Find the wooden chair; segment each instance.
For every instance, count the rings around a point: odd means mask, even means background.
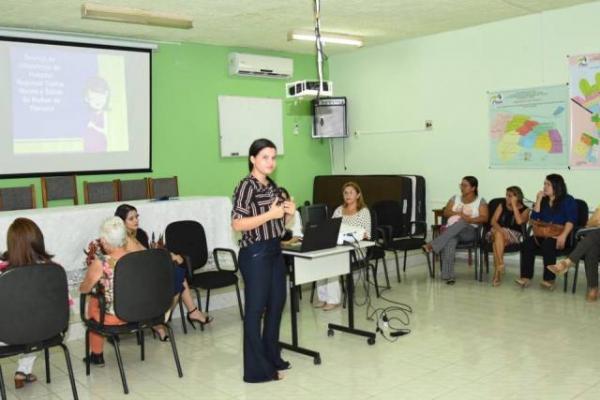
[[[119,180],[119,197],[120,201],[139,200],[151,198],[150,197],[148,182],[148,178],[141,178],[143,179],[123,180]]]
[[[179,196],[177,175],[172,177],[164,178],[148,178],[148,182],[149,192],[150,198],[154,198],[175,197]]]
[[[84,181],[83,185],[84,187],[84,200],[85,204],[101,203],[108,202],[115,202],[119,201],[118,179],[113,181],[99,182],[90,182]]]
[[[33,184],[32,185],[20,187],[2,188],[0,190],[0,211],[32,209],[36,208],[35,188]]]
[[[48,201],[59,200],[73,200],[74,205],[78,205],[78,196],[77,191],[76,178],[73,174],[69,176],[41,177],[42,199],[43,207],[48,208]]]

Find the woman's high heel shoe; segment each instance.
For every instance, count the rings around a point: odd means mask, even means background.
[[[195,325],[193,324],[196,322],[200,324],[201,328],[202,328],[207,324],[211,323],[213,320],[213,318],[209,316],[206,316],[204,321],[203,321],[199,319],[191,318],[191,314],[198,310],[198,308],[197,307],[187,313],[187,319],[191,326],[195,329],[196,329]]]
[[[153,336],[154,338],[158,337],[159,340],[163,342],[169,341],[169,336],[166,332],[162,333],[165,335],[161,336],[161,332],[157,329],[158,328],[152,327]]]
[[[568,271],[568,269],[572,266],[572,262],[567,258],[560,261],[554,265],[548,265],[546,268],[558,276],[563,274]]]
[[[503,264],[502,266],[499,265],[496,269],[494,273],[494,276],[492,281],[492,285],[493,287],[497,287],[501,285],[503,276],[504,274],[504,268]]]

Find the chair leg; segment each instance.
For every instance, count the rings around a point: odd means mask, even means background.
[[[563,293],[564,292],[565,294],[568,290],[568,270],[567,270],[564,275]]]
[[[49,356],[49,349],[45,347],[44,352],[45,363],[46,377],[46,381],[47,383],[51,383],[50,367]]]
[[[210,289],[207,290],[206,301],[206,307],[205,311],[208,315],[209,310],[210,294]]]
[[[3,378],[1,366],[0,367],[0,389],[1,399],[3,400],[7,400],[7,397],[5,388],[5,384]]]
[[[124,367],[119,347],[119,342],[115,341],[113,343],[113,347],[114,347],[118,365],[119,370],[122,382],[124,393],[128,395],[129,391],[125,374]]]
[[[70,353],[67,347],[63,342],[59,345],[62,347],[67,367],[70,383],[72,389],[73,397],[74,400],[78,400],[78,395],[76,387],[71,360]]]
[[[385,259],[385,253],[384,256],[382,259],[383,268],[386,281],[386,285],[387,289],[391,289],[391,287],[389,277],[386,260]],[[376,262],[378,261],[377,259]],[[377,267],[377,264],[376,265]]]
[[[243,320],[244,318],[244,316],[242,304],[240,292],[238,283],[237,282],[235,283],[236,289],[236,293],[238,301],[238,305],[241,319]]]
[[[578,275],[579,263],[578,261],[575,265],[574,279],[573,281],[572,290],[572,294],[575,294],[576,292],[577,283]]]
[[[395,258],[396,265],[397,277],[397,281],[400,282],[401,282],[400,272],[399,267],[399,262],[398,255],[396,250],[393,250]]]
[[[407,271],[406,270],[407,258],[407,251],[409,250],[405,249],[404,251],[403,268],[403,272]]]
[[[86,329],[85,336],[85,350],[86,370],[86,375],[89,376],[90,374],[90,352],[89,333],[89,329]]]
[[[371,265],[367,265],[366,269],[368,270],[369,266],[371,266],[373,274],[374,286],[375,284],[376,297],[378,298],[380,297],[380,293],[379,288],[377,277],[377,269],[375,266]]]
[[[186,318],[183,307],[183,302],[180,294],[178,301],[178,304],[180,312],[180,315],[183,332],[185,334],[187,334],[187,325],[185,320]]]
[[[169,336],[172,349],[175,362],[179,378],[183,377],[183,375],[180,362],[176,345],[174,336],[173,331],[169,324],[165,324],[165,326],[168,331]]]
[[[430,253],[425,253],[425,255],[427,262],[430,278],[432,278],[432,280],[435,276],[435,272],[432,268],[430,257]]]
[[[145,361],[145,337],[143,329],[138,331],[139,335],[141,356],[141,361]]]

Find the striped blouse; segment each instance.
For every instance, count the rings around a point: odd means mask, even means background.
[[[236,188],[233,195],[233,201],[232,218],[237,219],[257,216],[268,211],[273,203],[278,197],[278,188],[274,182],[270,180],[267,186],[260,183],[253,175],[249,174],[239,184]],[[284,218],[270,220],[254,229],[242,232],[242,237],[240,241],[240,247],[246,247],[259,242],[282,237],[285,232],[284,222]]]

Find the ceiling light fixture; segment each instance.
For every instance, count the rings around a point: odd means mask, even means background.
[[[355,46],[358,47],[363,47],[363,40],[359,37],[341,34],[326,33],[322,32],[320,36],[322,42],[326,43]],[[306,31],[295,31],[288,32],[288,40],[297,40],[315,42],[316,37],[314,32]]]
[[[126,7],[110,6],[93,3],[84,3],[81,8],[81,17],[85,19],[91,19],[147,25],[185,29],[189,29],[193,28],[193,20],[188,17],[180,15],[168,13],[151,11]]]

